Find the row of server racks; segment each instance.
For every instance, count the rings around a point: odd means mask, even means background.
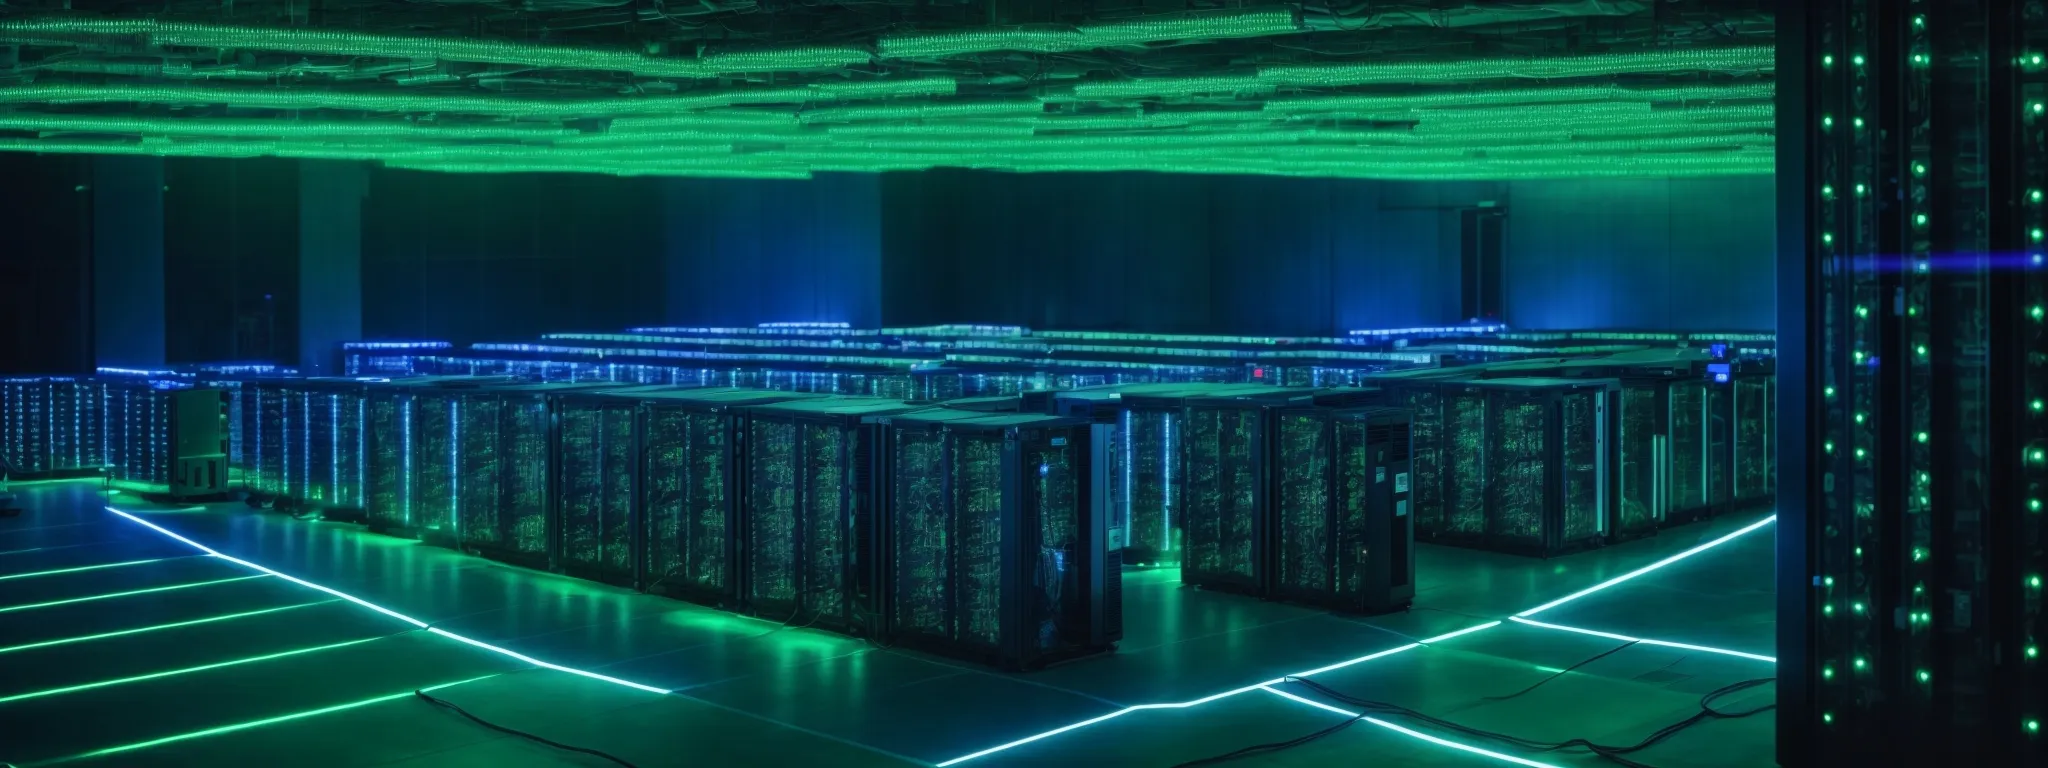
[[[1266,591],[1271,579],[1244,555],[1260,549],[1271,525],[1254,523],[1254,511],[1274,502],[1273,478],[1306,471],[1299,445],[1274,431],[1289,421],[1273,413],[1305,399],[1325,407],[1388,407],[1411,414],[1409,471],[1399,478],[1417,540],[1543,558],[1654,534],[1657,530],[1730,512],[1769,506],[1775,497],[1775,370],[1766,362],[1715,361],[1704,352],[1653,350],[1598,358],[1550,359],[1384,373],[1364,377],[1358,387],[1309,389],[1257,385],[1139,384],[1057,393],[1060,412],[1112,425],[1110,505],[1118,513],[1125,562],[1135,567],[1179,567],[1187,581],[1222,588]]]
[[[1097,503],[1089,422],[1046,415],[935,408],[889,399],[718,387],[517,382],[486,377],[419,377],[386,381],[293,379],[244,382],[240,395],[257,418],[244,420],[243,471],[251,490],[330,508],[358,506],[371,529],[511,563],[695,602],[796,626],[816,627],[1017,670],[1111,649],[1121,636],[1120,565],[1108,545],[1110,517]]]
[[[204,383],[156,380],[146,378],[16,377],[0,380],[0,458],[13,478],[99,477],[111,481],[166,489],[175,496],[186,497],[223,492],[229,487],[229,451],[225,430],[228,422],[221,391]]]

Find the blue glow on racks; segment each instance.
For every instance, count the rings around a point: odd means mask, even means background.
[[[330,427],[329,431],[330,443],[331,502],[335,504],[344,504],[340,471],[341,447],[340,436],[341,430],[340,395],[330,395]]]
[[[1118,437],[1122,444],[1124,460],[1123,494],[1120,503],[1122,510],[1122,518],[1120,522],[1126,528],[1124,532],[1125,542],[1128,546],[1129,529],[1133,516],[1134,468],[1135,459],[1134,442],[1132,435],[1132,415],[1127,409],[1122,412],[1122,428]]]
[[[459,492],[461,476],[459,458],[461,439],[458,399],[451,397],[448,401],[450,431],[449,468],[450,506],[448,513],[447,525],[455,541],[461,541]]]
[[[412,458],[412,426],[414,414],[414,399],[407,395],[400,401],[403,466],[401,486],[403,490],[402,514],[406,527],[410,528],[413,524],[413,506],[414,484]]]
[[[1165,455],[1162,460],[1163,492],[1162,525],[1162,553],[1171,552],[1173,544],[1171,533],[1171,517],[1173,485],[1172,471],[1176,455],[1173,442],[1173,432],[1174,416],[1170,412],[1163,417],[1164,430],[1162,439]]]

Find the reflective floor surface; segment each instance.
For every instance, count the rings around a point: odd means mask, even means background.
[[[1427,546],[1418,553],[1419,592],[1414,611],[1366,619],[1182,587],[1171,570],[1126,574],[1126,636],[1117,653],[1017,675],[509,566],[339,524],[306,522],[236,504],[176,508],[103,492],[87,482],[18,486],[25,515],[0,521],[0,759],[22,766],[56,761],[125,765],[612,765],[489,730],[413,695],[420,688],[494,723],[614,754],[636,765],[1168,765],[1330,729],[1370,707],[1369,718],[1308,744],[1232,762],[1243,765],[1307,765],[1370,759],[1374,765],[1593,765],[1601,760],[1580,750],[1542,751],[1479,738],[1398,713],[1395,707],[1526,739],[1627,745],[1698,710],[1701,695],[1730,683],[1774,674],[1771,662],[1717,650],[1772,656],[1771,528],[1768,524],[1690,557],[1517,621],[1509,618],[1729,535],[1761,519],[1761,512],[1678,529],[1642,541],[1546,561]],[[1671,768],[1771,764],[1771,718],[1713,719],[1630,758]],[[1769,704],[1766,685],[1715,703],[1724,712]],[[102,509],[110,504],[191,543]],[[1324,688],[1282,679],[1302,673]]]

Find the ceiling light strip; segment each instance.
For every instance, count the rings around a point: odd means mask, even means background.
[[[1143,18],[1081,25],[1077,27],[1032,27],[978,28],[949,31],[907,33],[882,36],[875,45],[882,58],[939,58],[1005,51],[1048,53],[1135,46],[1161,42],[1249,38],[1293,34],[1306,31],[1298,6],[1283,5],[1243,10],[1162,14]]]

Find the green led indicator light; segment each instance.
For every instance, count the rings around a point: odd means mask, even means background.
[[[2030,734],[2038,734],[2040,731],[2040,723],[2038,720],[2030,719],[2025,722],[2024,726],[2026,731]]]
[[[2043,411],[2044,407],[2048,407],[2048,404],[2039,399],[2034,399],[2030,405],[2035,412]]]
[[[2031,106],[2031,111],[2037,115],[2048,113],[2048,104],[2044,104],[2043,102],[2034,102]]]
[[[2038,190],[2032,190],[2029,194],[2030,201],[2034,203],[2041,203],[2043,200],[2043,191],[2036,189]]]
[[[1920,432],[1916,434],[1916,440],[1921,443],[1927,443],[1931,437],[1928,432]],[[1924,354],[1924,349],[1921,353]]]
[[[1857,459],[1862,459],[1866,457],[1866,450],[1858,447],[1855,451],[1855,455]]]
[[[1855,669],[1860,670],[1867,668],[1867,662],[1863,657],[1858,657],[1853,660],[1853,665]]]
[[[2040,242],[2044,237],[2044,231],[2040,228],[2034,228],[2030,230],[2030,236],[2033,241]]]
[[[1920,670],[1915,674],[1921,683],[1927,683],[1931,681],[1931,673],[1926,670]]]
[[[1829,587],[1833,587],[1835,582],[1834,577],[1828,576],[1823,579],[1824,586]]]
[[[1852,612],[1860,615],[1866,611],[1865,604],[1859,601],[1852,603]]]
[[[1832,233],[1823,233],[1823,242],[1827,244],[1832,244],[1834,237]]]
[[[1834,443],[1831,441],[1824,441],[1824,451],[1830,453],[1834,452]]]
[[[1834,194],[1833,186],[1824,184],[1821,190],[1823,197],[1832,198]]]
[[[1923,356],[1929,354],[1925,345],[1916,345],[1916,354]]]
[[[1857,557],[1863,557],[1863,548],[1859,546],[1854,549],[1854,555]]]
[[[1868,308],[1861,305],[1855,306],[1855,311],[1858,317],[1868,317]]]
[[[1855,193],[1859,196],[1864,196],[1867,192],[1867,185],[1860,183],[1855,186]]]
[[[1916,27],[1924,27],[1926,22],[1925,17],[1916,15],[1913,20],[1913,25]]]
[[[2039,449],[2036,449],[2030,452],[2029,457],[2032,461],[2039,462],[2048,459],[2048,454]]]
[[[1821,123],[1824,129],[1832,127],[1833,121],[1831,116],[1822,116]]]
[[[1924,164],[1916,163],[1914,165],[1914,171],[1916,175],[1925,175],[1927,169]]]
[[[1912,561],[1917,562],[1924,561],[1927,557],[1927,551],[1923,548],[1916,547],[1911,552]]]
[[[1917,594],[1924,594],[1925,589],[1923,584],[1916,584],[1914,588],[1914,592],[1917,596]]]
[[[1862,66],[1867,62],[1864,56],[1859,54],[1852,57],[1852,63],[1857,66]]]
[[[1866,418],[1865,414],[1859,412],[1855,414],[1854,419],[1856,423],[1860,424],[1865,422]]]
[[[2044,315],[2044,311],[2042,307],[2038,306],[2034,306],[2028,311],[2031,317],[2036,320],[2041,320]]]
[[[2039,655],[2039,648],[2035,645],[2028,645],[2024,650],[2025,657],[2029,659],[2037,659]]]
[[[1834,606],[1830,604],[1831,605],[1824,605],[1823,610],[1824,616],[1831,616],[1834,612]]]
[[[2033,54],[2028,60],[2031,65],[2040,66],[2044,64],[2044,61],[2048,61],[2042,54]]]
[[[1929,58],[1924,54],[1914,54],[1910,59],[1916,64],[1925,65]]]
[[[2026,584],[2031,588],[2038,589],[2042,587],[2042,577],[2037,574],[2029,577]]]
[[[1866,355],[1859,350],[1853,353],[1853,356],[1856,362],[1861,363],[1865,359]]]
[[[1928,221],[1928,217],[1924,214],[1916,214],[1914,218],[1916,226],[1925,226]]]
[[[1824,387],[1824,395],[1828,397],[1833,397],[1836,391],[1834,387],[1830,386]]]
[[[1852,124],[1855,128],[1860,129],[1864,127],[1864,119],[1860,117],[1857,117],[1852,119]]]
[[[2038,499],[2031,499],[2029,502],[2030,511],[2038,513],[2042,510],[2043,506],[2042,501]]]
[[[1831,665],[1825,665],[1822,670],[1823,680],[1832,679],[1834,675],[1834,671]]]

